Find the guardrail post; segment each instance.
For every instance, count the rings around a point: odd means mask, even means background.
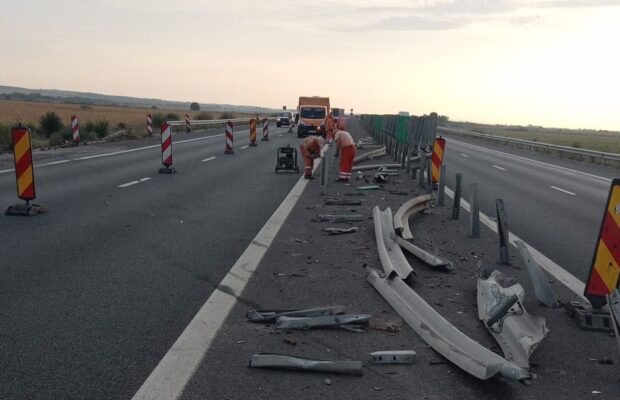
[[[457,173],[456,176],[456,182],[454,194],[454,200],[452,210],[452,219],[459,219],[460,211],[461,192],[462,188],[462,173]]]
[[[444,206],[445,191],[446,169],[446,165],[442,165],[440,171],[439,183],[437,199],[436,205],[439,206]]]
[[[325,151],[321,160],[321,169],[320,192],[320,196],[327,196],[327,191],[329,167],[329,160],[331,153],[330,148],[326,151]]]
[[[503,201],[502,199],[496,199],[497,226],[498,228],[499,243],[500,263],[503,264],[510,264],[509,249],[509,236],[508,223]]]
[[[477,183],[474,182],[469,185],[470,203],[470,237],[476,238],[480,238],[480,229],[479,208],[477,187]]]
[[[423,187],[424,181],[424,175],[426,163],[426,154],[423,150],[421,153],[420,151],[420,158],[419,169],[418,174],[419,172],[418,183],[419,187]]]
[[[428,157],[426,167],[427,188],[427,193],[432,193],[433,189],[432,175],[431,171],[432,167],[432,159]]]

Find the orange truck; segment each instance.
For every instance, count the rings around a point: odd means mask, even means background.
[[[303,96],[299,98],[298,111],[299,115],[298,132],[297,130],[298,137],[305,137],[309,135],[319,135],[325,137],[325,119],[330,110],[330,102],[328,97],[321,97],[317,96],[307,97]]]

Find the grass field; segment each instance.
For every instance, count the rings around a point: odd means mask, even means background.
[[[9,132],[11,127],[19,123],[32,128],[34,132],[33,145],[39,147],[48,145],[49,141],[41,135],[38,128],[40,119],[46,112],[55,112],[61,119],[64,125],[65,135],[70,123],[71,115],[77,115],[80,126],[80,133],[84,132],[84,128],[89,122],[108,121],[109,134],[119,130],[125,130],[129,136],[140,137],[146,135],[146,114],[176,114],[180,120],[184,118],[184,114],[188,113],[192,119],[219,119],[223,114],[219,112],[199,111],[194,112],[176,109],[158,109],[103,106],[22,101],[0,100],[0,150],[7,150],[10,146]],[[243,117],[243,114],[235,113],[235,117]],[[154,133],[158,128],[154,127]]]
[[[607,152],[612,153],[620,154],[620,132],[595,130],[576,130],[553,128],[545,128],[533,126],[486,125],[482,124],[454,122],[450,122],[447,127],[472,131],[480,133],[525,140],[559,145]]]

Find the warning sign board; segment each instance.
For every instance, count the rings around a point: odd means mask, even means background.
[[[33,165],[31,143],[31,134],[30,129],[22,127],[16,127],[12,129],[12,140],[14,151],[15,173],[16,177],[17,195],[20,199],[28,201],[36,198],[35,190]]]
[[[584,294],[595,308],[599,308],[606,304],[606,295],[611,293],[613,289],[618,287],[620,274],[620,178],[615,178],[612,183],[602,222],[598,240],[589,276],[586,285]]]

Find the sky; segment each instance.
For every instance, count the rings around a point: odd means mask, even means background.
[[[416,116],[436,112],[456,121],[620,130],[620,0],[291,0],[285,1],[231,0],[0,0],[0,85],[69,90],[172,100],[295,108],[299,96],[329,96],[333,107],[353,109],[355,113],[393,114],[405,110]]]

